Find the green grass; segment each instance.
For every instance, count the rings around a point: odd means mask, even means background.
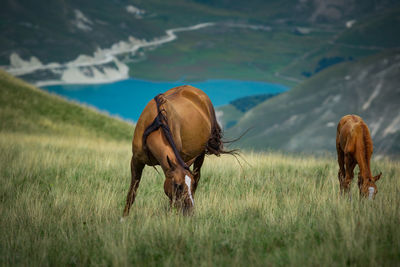
[[[400,211],[399,207],[400,199],[400,162],[385,159],[372,163],[373,174],[382,171],[384,176],[378,183],[379,193],[374,201],[359,200],[357,189],[353,183],[352,201],[340,197],[337,176],[337,166],[335,158],[327,156],[318,158],[310,156],[244,152],[243,156],[248,163],[241,168],[233,157],[208,157],[202,169],[202,177],[195,197],[196,205],[194,215],[189,217],[182,216],[178,211],[169,208],[169,202],[163,191],[164,176],[151,168],[145,168],[138,194],[130,215],[123,223],[119,222],[129,184],[130,140],[113,132],[127,132],[131,125],[96,113],[92,110],[68,103],[1,73],[0,172],[0,266],[92,265],[99,266],[177,266],[229,266],[233,265],[284,266],[395,266],[400,260]],[[57,129],[38,128],[37,123],[46,118]],[[4,119],[11,115],[11,109],[16,115],[4,123]]]
[[[2,185],[0,191],[0,231],[1,265],[144,265],[148,266],[203,265],[225,266],[234,265],[279,266],[286,265],[297,266],[318,265],[387,266],[399,264],[400,256],[399,204],[400,200],[399,163],[385,160],[373,163],[373,173],[383,170],[384,176],[378,184],[379,192],[375,201],[359,201],[357,187],[353,186],[353,202],[339,197],[336,162],[334,158],[321,158],[245,153],[244,157],[251,165],[241,169],[232,157],[208,158],[202,170],[202,178],[195,198],[196,204],[195,215],[186,218],[176,211],[168,209],[168,200],[162,191],[164,177],[150,168],[145,169],[136,201],[132,207],[131,214],[123,223],[119,223],[129,183],[130,142],[117,142],[100,139],[74,138],[0,133],[0,177]]]

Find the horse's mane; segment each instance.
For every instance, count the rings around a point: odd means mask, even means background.
[[[372,152],[373,150],[371,139],[368,127],[367,126],[365,123],[361,123],[360,125],[362,130],[363,135],[364,151],[364,155],[366,162],[369,168],[370,163],[369,160],[369,152]]]
[[[157,115],[153,122],[146,128],[143,134],[143,147],[149,156],[150,152],[147,146],[147,138],[150,134],[156,130],[161,127],[163,133],[171,147],[179,164],[185,169],[191,171],[187,165],[182,158],[175,144],[171,131],[169,127],[165,109],[161,108],[161,105],[165,103],[166,101],[163,94],[159,94],[153,99],[156,103],[157,107]]]

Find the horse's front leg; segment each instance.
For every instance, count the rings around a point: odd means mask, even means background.
[[[338,178],[340,186],[340,191],[342,195],[343,193],[343,186],[345,178],[345,166],[344,153],[337,145],[338,166],[339,164]]]
[[[342,181],[341,183],[341,187],[344,193],[348,195],[349,195],[350,191],[350,187],[352,180],[354,176],[354,170],[356,163],[356,162],[353,157],[349,154],[345,154],[345,167],[346,165],[345,173],[345,177]]]
[[[129,190],[127,195],[126,204],[124,209],[123,214],[124,217],[128,215],[131,207],[135,199],[139,185],[141,179],[142,171],[145,165],[136,161],[132,156],[131,163],[131,182]]]

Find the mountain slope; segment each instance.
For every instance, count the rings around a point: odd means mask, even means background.
[[[32,83],[42,84],[66,82],[71,83],[110,81],[127,78],[128,74],[143,79],[176,80],[184,77],[188,80],[220,78],[273,81],[292,86],[308,77],[323,58],[359,58],[378,51],[353,46],[332,46],[335,37],[344,31],[346,22],[367,20],[370,16],[374,17],[398,5],[394,0],[377,1],[367,0],[342,1],[330,0],[315,0],[253,1],[246,3],[236,0],[209,1],[179,0],[170,1],[150,0],[86,1],[66,0],[43,1],[5,0],[0,11],[0,64],[3,68],[12,69],[13,73]],[[159,51],[154,44],[136,51],[132,47],[165,37],[165,30],[190,26],[205,22],[216,22],[213,27],[198,32],[179,34],[179,41],[170,44]],[[399,39],[389,37],[392,46],[397,46]],[[384,21],[377,26],[385,25],[396,19]]]
[[[400,148],[400,49],[375,55],[357,62],[343,63],[321,72],[299,86],[259,105],[245,114],[233,129],[228,132],[232,135],[237,135],[249,127],[256,127],[239,142],[239,146],[257,150],[272,149],[308,152],[335,151],[335,145],[336,125],[342,116],[348,114],[357,114],[364,118],[370,129],[374,145],[374,151],[379,154],[400,154]]]
[[[92,109],[66,101],[57,96],[49,94],[18,79],[13,77],[0,69],[0,132],[20,133],[29,134],[38,134],[42,135],[47,134],[59,136],[69,135],[70,136],[83,136],[98,137],[119,140],[130,140],[133,133],[133,125],[102,114]]]
[[[356,46],[368,48],[395,48],[400,46],[400,27],[395,26],[400,24],[400,5],[386,10],[375,15],[359,21],[360,22],[355,22],[354,26],[349,29],[338,36],[336,42],[340,44]]]

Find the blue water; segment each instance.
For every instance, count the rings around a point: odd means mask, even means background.
[[[189,83],[183,81],[173,82],[156,82],[133,79],[129,79],[117,82],[105,84],[87,85],[63,85],[47,86],[43,88],[48,91],[79,102],[91,105],[101,110],[106,111],[112,115],[117,115],[125,119],[137,121],[142,111],[146,105],[152,98],[158,94],[166,91],[171,88]],[[282,85],[262,82],[229,80],[210,80],[201,82],[193,82],[189,84],[203,90],[208,95],[215,106],[219,106],[227,104],[231,101],[241,97],[260,94],[283,92],[290,89]]]

